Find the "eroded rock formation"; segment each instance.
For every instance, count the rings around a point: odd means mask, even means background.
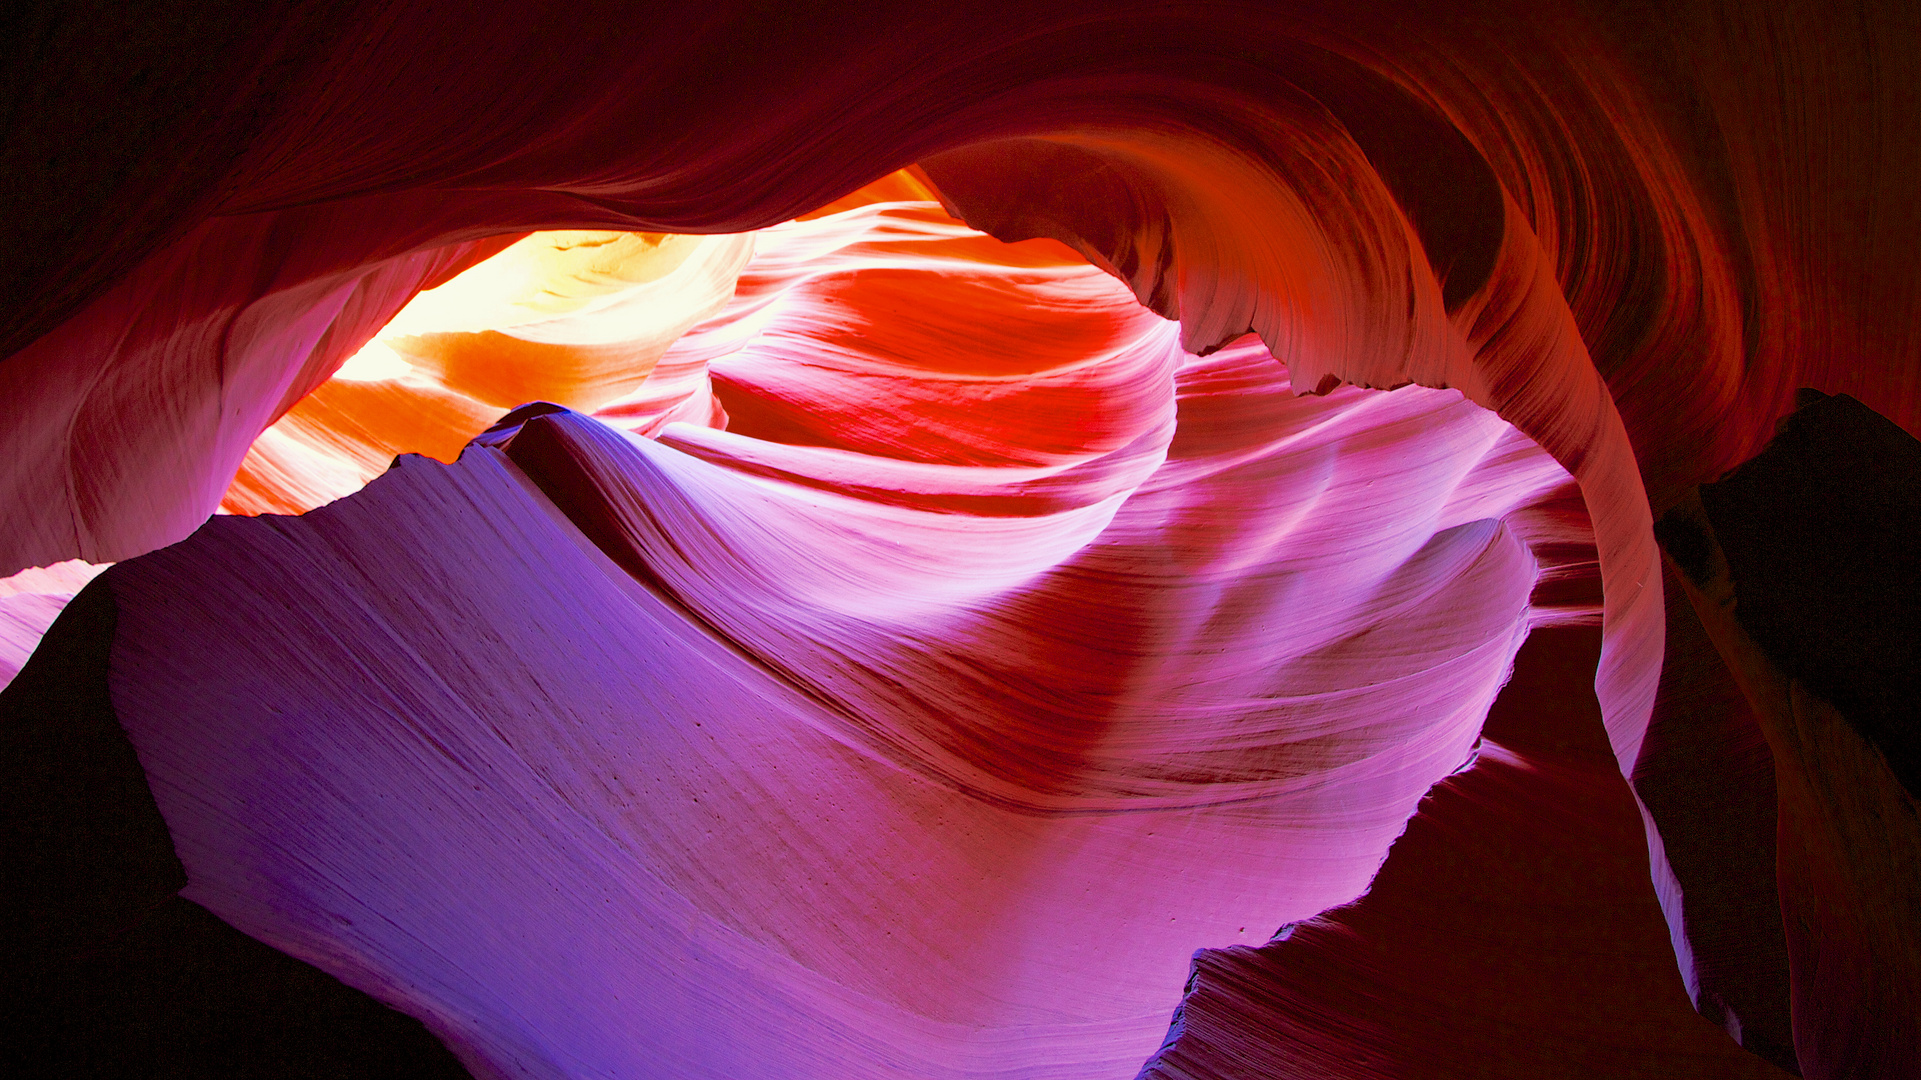
[[[1662,542],[1681,572],[1689,600],[1751,706],[1772,751],[1779,802],[1778,880],[1792,979],[1795,1050],[1810,1076],[1900,1075],[1921,1055],[1914,1026],[1891,1019],[1915,1014],[1921,1003],[1921,762],[1914,691],[1921,636],[1921,585],[1907,547],[1921,520],[1921,442],[1851,397],[1808,391],[1763,453],[1691,497],[1662,521]]]
[[[1763,446],[1800,385],[1850,393],[1898,429],[1916,430],[1917,27],[1905,6],[1650,4],[887,4],[792,8],[533,3],[437,8],[344,3],[141,12],[55,4],[22,15],[7,75],[8,258],[0,323],[0,571],[112,562],[111,711],[133,742],[196,901],[229,923],[419,1017],[478,1073],[873,1074],[1123,1075],[1153,1054],[1190,955],[1359,897],[1426,790],[1463,763],[1529,629],[1601,618],[1593,698],[1625,793],[1507,748],[1437,789],[1434,820],[1510,822],[1542,852],[1525,804],[1592,807],[1598,847],[1628,872],[1619,814],[1635,808],[1679,993],[1704,1015],[1635,1045],[1681,1047],[1709,1020],[1756,1054],[1812,1077],[1911,1072],[1902,1023],[1811,976],[1810,956],[1847,955],[1850,986],[1911,985],[1912,949],[1861,946],[1910,896],[1899,851],[1850,862],[1863,789],[1892,815],[1912,788],[1837,781],[1836,768],[1900,767],[1905,728],[1777,655],[1780,641],[1681,600],[1650,522]],[[539,251],[546,293],[496,281],[483,320],[390,325],[426,288]],[[0,617],[11,667],[81,576],[79,567],[11,579]],[[1869,749],[1784,759],[1782,739],[1822,722]],[[1403,984],[1341,1011],[1432,1009]],[[1304,930],[1261,955],[1338,948],[1342,933]],[[338,370],[379,335],[395,366]],[[1344,927],[1420,888],[1382,885]],[[1744,590],[1794,578],[1776,566],[1733,574]],[[424,452],[349,499],[399,451]],[[1510,968],[1519,996],[1553,967]],[[1599,1048],[1601,1023],[1556,1037]]]

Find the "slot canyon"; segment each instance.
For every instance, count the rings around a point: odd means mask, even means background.
[[[1921,198],[1921,11],[1895,2],[1668,0],[901,3],[308,2],[123,5],[57,0],[7,15],[0,331],[0,794],[9,1076],[1134,1080],[1921,1077]]]

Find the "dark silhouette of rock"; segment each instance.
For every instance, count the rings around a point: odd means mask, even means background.
[[[1684,575],[1686,594],[1760,722],[1773,755],[1779,806],[1777,877],[1789,956],[1795,1051],[1806,1077],[1910,1077],[1921,1050],[1921,896],[1921,806],[1915,798],[1921,763],[1915,720],[1918,572],[1911,553],[1921,512],[1921,443],[1850,396],[1801,392],[1802,408],[1781,422],[1777,436],[1761,454],[1679,506],[1664,519],[1657,533]]]
[[[106,674],[118,614],[108,582],[96,579],[68,605],[25,667],[0,695],[0,864],[7,868],[0,898],[0,986],[6,1005],[0,1024],[0,1072],[17,1077],[344,1078],[459,1078],[469,1074],[422,1024],[303,962],[248,937],[176,893],[188,883],[139,761],[113,712]]]

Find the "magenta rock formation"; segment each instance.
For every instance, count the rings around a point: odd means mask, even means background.
[[[5,894],[13,1066],[98,1073],[863,1078],[1914,1076],[1921,970],[1908,555],[1921,399],[1921,24],[1903,3],[1111,3],[255,3],[122,7],[80,0],[32,7],[6,31],[0,353],[0,861],[26,871]]]

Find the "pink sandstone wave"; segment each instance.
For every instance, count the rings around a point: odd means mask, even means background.
[[[1194,946],[1245,941],[1360,895],[1423,791],[1471,758],[1482,718],[1530,624],[1584,613],[1528,603],[1541,571],[1526,537],[1566,537],[1567,473],[1510,427],[1448,390],[1298,396],[1258,341],[1197,358],[1109,276],[1041,241],[1003,248],[923,205],[891,203],[760,233],[731,309],[672,348],[702,355],[736,410],[785,440],[679,423],[649,442],[562,410],[483,435],[452,467],[408,458],[362,493],[299,518],[217,519],[190,539],[116,571],[115,707],[140,753],[192,883],[185,895],[250,933],[410,1007],[483,1073],[628,1074],[665,1055],[678,1075],[926,1075],[1099,1075],[1132,1072],[1162,1039]],[[716,968],[664,993],[678,964]]]
[[[118,560],[114,695],[200,901],[237,926],[422,1017],[481,1074],[888,1075],[1122,1075],[1154,1054],[1196,948],[1246,943],[1362,895],[1426,791],[1471,760],[1482,723],[1531,627],[1602,614],[1593,688],[1615,767],[1628,780],[1682,998],[1757,1053],[1795,1065],[1784,933],[1772,893],[1773,785],[1740,695],[1663,578],[1652,515],[1758,450],[1799,385],[1847,391],[1915,431],[1913,182],[1912,67],[1900,14],[1672,5],[1053,5],[794,11],[523,4],[485,13],[330,6],[195,28],[136,85],[79,77],[56,49],[41,76],[78,103],[25,115],[16,148],[80,144],[67,185],[26,186],[0,378],[1,571]],[[639,237],[634,257],[522,321],[391,333],[405,377],[330,379],[423,291],[553,229]],[[87,109],[146,119],[115,142],[67,130]],[[569,406],[482,435],[508,408],[541,396]],[[873,204],[847,193],[915,161]]]

